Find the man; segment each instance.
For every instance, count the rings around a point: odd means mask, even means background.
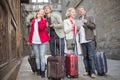
[[[47,5],[48,6],[44,6],[45,16],[48,22],[48,25],[50,33],[50,39],[51,37],[50,43],[50,47],[51,55],[53,56],[58,55],[57,52],[59,52],[59,56],[60,55],[64,56],[64,38],[65,36],[63,28],[63,24],[61,15],[60,15],[56,13],[52,13],[51,11],[51,7]]]
[[[80,29],[80,41],[82,48],[83,54],[83,58],[84,56],[83,60],[85,67],[86,72],[83,74],[85,76],[90,75],[92,79],[93,78],[96,78],[95,71],[94,61],[95,47],[95,34],[94,36],[95,25],[93,17],[90,17],[86,16],[86,11],[84,7],[79,7],[78,11],[80,16],[81,22],[82,20],[82,25]]]

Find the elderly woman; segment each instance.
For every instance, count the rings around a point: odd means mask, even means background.
[[[81,54],[81,51],[78,38],[78,35],[80,28],[81,27],[75,26],[75,20],[76,12],[74,8],[69,8],[66,13],[66,16],[67,18],[68,19],[64,20],[64,24],[65,38],[65,53],[68,53],[66,54],[70,53],[73,54],[71,53],[76,54]],[[75,42],[75,44],[73,43],[74,44],[70,44],[72,43],[68,41],[73,39],[73,42]],[[73,45],[73,48],[69,48],[70,46],[69,45]]]

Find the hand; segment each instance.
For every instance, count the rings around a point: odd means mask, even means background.
[[[48,26],[48,21],[46,24],[47,28]]]
[[[30,45],[29,41],[27,44]]]
[[[54,26],[53,22],[50,26],[49,24],[50,27],[54,27]]]
[[[88,22],[87,19],[83,19],[83,23],[87,23]]]
[[[77,26],[77,32],[81,31],[80,30],[80,26]]]

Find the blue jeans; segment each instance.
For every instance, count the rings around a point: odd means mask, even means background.
[[[50,47],[51,55],[53,56],[57,55],[61,55],[64,56],[64,38],[57,38],[51,37],[50,43]],[[61,43],[60,41],[61,39]],[[60,48],[61,46],[61,50]]]
[[[95,73],[95,67],[94,62],[95,48],[95,41],[90,41],[92,42],[84,43],[81,44],[83,53],[83,58],[84,56],[83,60],[85,67],[86,73],[87,71],[90,76],[92,74]]]
[[[37,69],[40,70],[41,68],[41,71],[45,71],[45,54],[46,48],[46,44],[45,43],[43,44],[33,44],[33,50],[35,51],[36,61]]]

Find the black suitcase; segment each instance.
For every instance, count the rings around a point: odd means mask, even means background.
[[[64,69],[66,67],[64,66],[65,60],[64,59],[65,57],[60,55],[57,56],[51,56],[47,58],[47,77],[50,79],[52,78],[52,79],[55,79],[56,80],[56,79],[61,79],[61,78],[64,78],[64,75],[65,75],[65,69]],[[55,44],[56,44],[56,40],[55,40]],[[60,50],[61,50],[61,47],[60,47]],[[61,42],[61,39],[60,42]],[[56,46],[55,47],[56,48]],[[60,53],[60,54],[62,54]],[[56,52],[55,52],[56,53]],[[56,54],[57,55],[57,54]]]
[[[35,60],[35,56],[31,56],[31,55],[28,57],[28,61],[30,65],[33,72],[36,72],[37,70],[36,61]]]
[[[103,52],[97,52],[95,55],[95,67],[98,75],[102,75],[101,76],[106,74],[108,70],[107,66],[107,62],[105,53]]]

